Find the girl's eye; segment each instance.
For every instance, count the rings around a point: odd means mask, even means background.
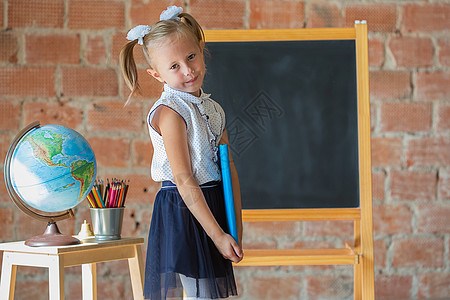
[[[170,69],[173,69],[171,70],[178,68],[178,64],[173,64],[175,65],[172,65]]]
[[[196,55],[194,54],[192,54],[188,56],[188,60],[190,60],[194,59]]]

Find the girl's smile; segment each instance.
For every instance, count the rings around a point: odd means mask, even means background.
[[[195,77],[187,82],[188,84],[196,82],[196,81],[198,78],[198,76]]]

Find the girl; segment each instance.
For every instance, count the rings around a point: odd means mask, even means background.
[[[136,44],[142,45],[143,51],[149,66],[147,73],[164,84],[164,91],[159,99],[150,110],[147,121],[154,150],[151,169],[152,179],[162,183],[162,188],[156,196],[149,235],[145,274],[144,297],[153,299],[181,299],[183,287],[189,299],[214,299],[237,295],[235,282],[231,262],[239,262],[243,257],[242,249],[231,236],[225,233],[226,219],[220,171],[217,164],[218,156],[218,145],[228,143],[225,127],[225,116],[221,107],[201,90],[205,71],[203,50],[205,46],[204,34],[200,26],[192,16],[183,12],[181,7],[172,6],[162,13],[159,22],[152,26],[140,25],[130,30],[126,38],[132,41],[124,46],[120,54],[122,71],[126,82],[131,90],[130,96],[139,90],[136,65],[133,56],[133,49]],[[236,170],[232,165],[232,175],[239,237],[241,241],[242,233],[241,207],[239,185]]]

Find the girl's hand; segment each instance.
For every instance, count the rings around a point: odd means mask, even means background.
[[[219,237],[213,240],[217,248],[222,255],[225,259],[228,259],[235,263],[236,263],[240,262],[243,258],[243,252],[241,248],[236,242],[232,236],[223,232]]]

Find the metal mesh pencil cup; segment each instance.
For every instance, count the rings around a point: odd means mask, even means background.
[[[122,225],[123,221],[124,207],[118,208],[92,208],[90,209],[94,232],[96,241],[100,241],[117,240],[121,238],[121,233]]]

